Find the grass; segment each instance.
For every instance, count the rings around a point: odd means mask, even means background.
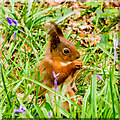
[[[74,101],[76,102],[71,101],[69,95],[66,97],[39,82],[42,77],[35,81],[34,77],[37,75],[33,72],[37,69],[36,68],[35,64],[41,60],[44,56],[44,47],[48,41],[46,29],[44,25],[47,22],[52,20],[61,25],[64,32],[66,20],[71,18],[71,16],[75,16],[76,13],[66,6],[67,7],[55,6],[49,6],[45,3],[43,7],[42,1],[40,4],[32,1],[28,3],[21,3],[21,10],[14,6],[15,2],[10,2],[11,5],[4,7],[4,0],[0,7],[0,21],[2,28],[0,29],[1,45],[0,53],[2,54],[0,61],[1,62],[0,69],[1,67],[0,82],[0,118],[50,118],[50,116],[53,118],[76,118],[76,116],[79,118],[119,118],[119,103],[120,99],[119,92],[119,82],[118,68],[115,67],[118,65],[119,60],[117,59],[114,61],[113,34],[108,33],[115,30],[115,24],[119,22],[119,19],[114,17],[114,14],[119,14],[113,9],[105,8],[103,12],[102,7],[103,3],[97,2],[97,4],[89,3],[84,3],[90,7],[90,9],[80,9],[81,14],[80,17],[88,15],[93,15],[92,20],[94,27],[94,35],[101,35],[101,41],[95,46],[91,46],[90,41],[89,42],[87,47],[81,44],[82,39],[78,38],[80,33],[72,35],[72,28],[65,33],[66,38],[74,37],[72,41],[75,41],[76,46],[79,50],[85,52],[80,56],[83,61],[83,65],[88,67],[80,70],[78,74],[80,74],[76,81],[77,89],[78,90],[76,94],[83,97],[82,102],[82,109],[76,104],[79,98]],[[41,86],[56,94],[60,98],[56,101],[54,106],[51,106],[50,99],[47,93],[45,96],[46,100],[45,104],[38,104],[39,100],[38,92],[40,86]],[[69,102],[70,112],[65,111],[62,107],[58,106],[61,102],[60,97]],[[19,22],[19,24],[10,26],[5,18],[7,16]],[[14,109],[20,109],[20,104],[26,108],[25,113],[14,114]],[[105,25],[102,21],[103,20],[109,20],[109,24]],[[16,30],[17,32],[16,37],[13,41],[13,35]],[[98,79],[97,74],[101,76],[104,79]],[[116,33],[117,40],[120,36]],[[57,105],[57,110],[55,113],[55,107]],[[96,29],[101,30],[97,33]],[[32,92],[36,89],[36,93]],[[32,85],[33,81],[36,84]],[[48,112],[51,112],[49,117]],[[89,40],[90,40],[90,36],[88,36]],[[28,97],[31,95],[30,99]],[[74,40],[78,39],[78,41]],[[82,24],[82,22],[79,23]]]

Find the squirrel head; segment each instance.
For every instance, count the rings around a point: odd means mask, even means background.
[[[74,44],[65,38],[64,39],[63,33],[59,26],[55,23],[51,21],[51,23],[50,21],[51,25],[50,29],[48,33],[50,37],[49,48],[50,49],[48,49],[46,54],[49,55],[50,55],[50,57],[54,58],[58,61],[66,63],[66,62],[70,62],[79,58],[80,56],[80,55]]]

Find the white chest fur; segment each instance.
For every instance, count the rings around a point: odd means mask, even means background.
[[[61,62],[59,63],[63,66],[67,66],[65,65],[71,64],[71,62],[65,62],[67,63]]]

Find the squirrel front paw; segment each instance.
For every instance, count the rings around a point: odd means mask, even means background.
[[[83,61],[81,60],[76,60],[74,61],[75,65],[75,69],[81,69],[83,65]]]

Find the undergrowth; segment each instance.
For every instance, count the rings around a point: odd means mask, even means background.
[[[0,82],[0,118],[52,118],[104,118],[119,118],[119,99],[120,101],[118,81],[120,76],[118,74],[118,60],[115,56],[114,42],[113,39],[119,40],[119,37],[116,31],[115,36],[109,31],[115,30],[115,26],[120,20],[114,16],[119,13],[112,8],[106,8],[102,9],[102,2],[90,3],[84,3],[89,6],[89,9],[80,9],[80,17],[88,15],[93,15],[92,20],[94,27],[94,35],[100,35],[101,39],[100,42],[93,46],[92,47],[89,41],[87,48],[79,42],[83,40],[81,39],[77,41],[76,39],[79,39],[79,33],[74,36],[75,44],[79,51],[85,51],[80,55],[83,62],[84,67],[78,72],[78,76],[76,81],[77,89],[76,95],[78,96],[75,102],[72,102],[68,94],[67,97],[61,95],[61,93],[56,92],[56,96],[60,96],[59,97],[58,101],[55,101],[55,106],[51,106],[49,95],[45,93],[46,102],[43,104],[39,103],[39,99],[42,98],[38,94],[39,88],[40,86],[44,87],[50,91],[55,92],[54,90],[46,86],[39,82],[42,77],[38,76],[39,79],[36,82],[34,78],[35,74],[34,72],[36,69],[36,63],[43,59],[44,55],[44,47],[48,41],[47,32],[45,25],[49,21],[53,20],[63,28],[63,31],[65,31],[65,24],[68,18],[73,19],[70,17],[75,15],[75,14],[66,3],[66,7],[58,6],[53,6],[45,4],[34,2],[31,0],[30,4],[24,3],[20,3],[21,9],[13,6],[17,3],[12,2],[6,7],[4,7],[4,0],[1,4],[0,9],[0,26],[1,47],[0,52],[1,56],[0,63],[1,61],[0,69],[1,67]],[[60,97],[61,97],[68,101],[70,108],[70,112],[66,111],[58,105],[64,101],[60,101]],[[67,37],[65,38],[70,38],[72,35],[72,28],[63,34]],[[13,20],[13,22],[11,26],[8,20],[10,17],[18,23],[16,25]],[[76,104],[79,98],[82,104],[82,109]],[[24,111],[15,115],[14,110],[20,110]],[[107,25],[102,22],[107,20],[110,22]],[[100,30],[97,34],[96,29]],[[57,111],[54,110],[57,105]],[[118,49],[116,46],[116,50],[118,53]],[[36,89],[36,93],[32,92]],[[36,83],[33,85],[32,83]]]

